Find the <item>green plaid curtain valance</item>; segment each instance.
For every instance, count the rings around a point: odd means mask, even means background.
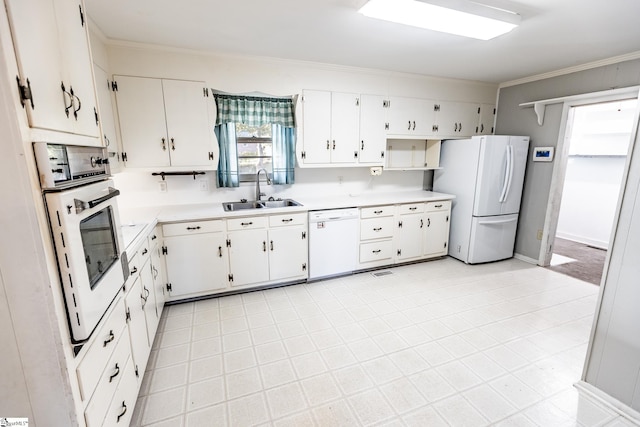
[[[241,123],[253,126],[260,126],[266,124],[276,124],[286,127],[295,127],[294,112],[294,108],[292,100],[287,98],[268,98],[215,94],[217,109],[216,125],[227,123]]]

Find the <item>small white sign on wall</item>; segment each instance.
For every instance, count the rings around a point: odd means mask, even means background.
[[[534,147],[532,155],[532,160],[535,162],[549,162],[553,161],[554,153],[554,147]]]

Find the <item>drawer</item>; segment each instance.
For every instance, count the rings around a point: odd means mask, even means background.
[[[129,426],[131,421],[137,399],[138,389],[137,379],[135,373],[133,360],[129,358],[128,362],[124,368],[120,381],[107,409],[106,416],[98,420],[90,418],[89,407],[85,413],[85,419],[87,422],[87,427],[118,427]]]
[[[393,216],[395,212],[395,208],[392,204],[388,206],[383,206],[363,208],[360,209],[361,218],[372,218],[388,216]]]
[[[131,353],[128,334],[123,334],[118,343],[113,355],[108,362],[107,366],[98,382],[95,392],[86,408],[85,415],[88,425],[99,425],[106,413],[120,381],[124,374]]]
[[[365,219],[360,221],[360,240],[367,240],[381,238],[389,238],[393,236],[394,225],[395,225],[394,217],[383,217],[379,218],[373,218]]]
[[[268,217],[264,216],[258,217],[236,218],[231,219],[227,219],[227,227],[228,231],[231,231],[247,229],[266,228],[269,221]]]
[[[406,214],[421,213],[425,212],[425,203],[414,203],[412,204],[404,204],[399,206],[398,209],[399,214]]]
[[[272,227],[286,226],[297,225],[306,225],[307,213],[296,213],[294,214],[283,214],[273,215],[269,216],[269,226]]]
[[[393,255],[393,247],[391,239],[374,242],[362,243],[361,242],[360,247],[359,259],[360,263],[365,263],[386,260],[391,260]]]
[[[164,237],[173,236],[195,234],[214,232],[220,232],[224,231],[224,222],[221,220],[211,220],[207,221],[199,221],[179,223],[162,224],[162,232]]]
[[[443,211],[450,210],[451,206],[451,202],[452,201],[448,200],[446,201],[442,201],[430,202],[426,203],[426,211],[430,212],[437,211]]]
[[[107,365],[107,363],[114,353],[117,344],[122,336],[126,336],[126,331],[125,308],[121,298],[117,298],[114,302],[115,306],[110,315],[94,333],[95,337],[82,360],[79,364],[76,371],[78,376],[78,380],[83,401],[88,400],[92,394]]]

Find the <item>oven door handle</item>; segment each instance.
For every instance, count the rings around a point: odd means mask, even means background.
[[[76,215],[87,209],[87,204],[89,208],[93,208],[116,196],[120,195],[120,191],[112,187],[108,187],[109,192],[107,195],[85,202],[81,200],[75,199],[75,205]]]

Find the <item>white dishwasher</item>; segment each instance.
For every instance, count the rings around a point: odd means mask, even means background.
[[[309,279],[333,276],[354,271],[357,267],[359,230],[359,208],[338,209],[309,212]]]

